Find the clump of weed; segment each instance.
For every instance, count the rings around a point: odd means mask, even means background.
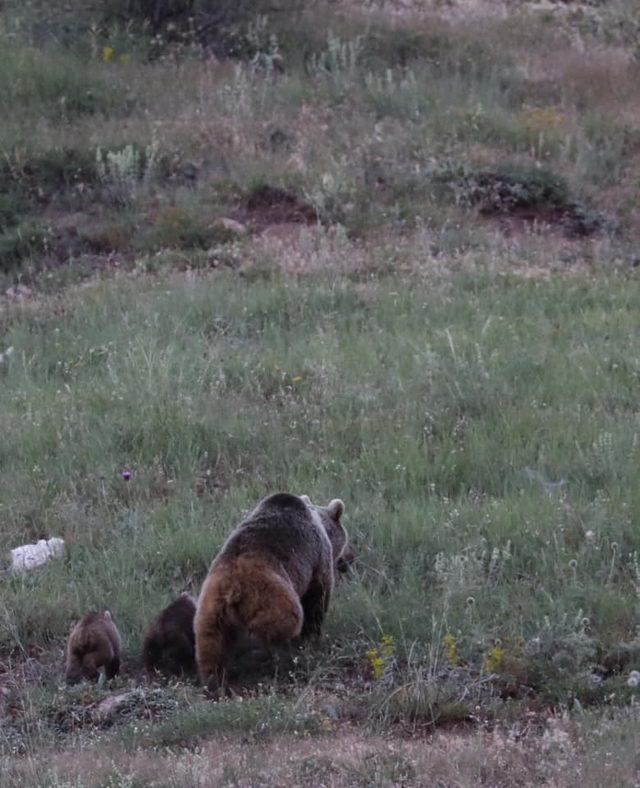
[[[7,272],[15,268],[26,259],[35,258],[47,252],[50,246],[51,238],[50,228],[38,222],[26,222],[7,229],[0,234],[0,271]]]
[[[464,166],[444,167],[433,175],[433,181],[437,184],[444,184],[453,190],[457,204],[478,206],[481,212],[486,214],[501,213],[511,213],[520,209],[557,209],[566,208],[570,203],[569,187],[562,178],[543,169],[531,168],[499,167],[494,170],[482,169],[478,170]]]
[[[323,716],[305,703],[293,703],[273,695],[264,695],[253,698],[240,698],[225,701],[196,703],[190,708],[175,715],[170,722],[150,727],[134,734],[135,743],[148,747],[185,745],[216,733],[236,732],[259,735],[282,732],[306,734],[322,731]]]
[[[636,637],[635,639],[621,642],[609,650],[604,656],[602,660],[602,665],[606,671],[614,673],[629,669],[633,669],[637,670],[640,666],[640,638]]]
[[[416,767],[412,760],[400,753],[370,753],[364,757],[361,763],[348,769],[346,774],[347,784],[362,785],[396,785],[409,786],[419,783]]]
[[[156,211],[151,217],[151,226],[142,232],[136,242],[137,247],[142,251],[151,251],[161,249],[184,248],[195,248],[206,249],[212,246],[236,240],[236,234],[222,226],[217,225],[203,218],[199,214],[184,207],[176,206],[169,206]]]
[[[138,20],[143,24],[151,25],[155,31],[163,26],[187,16],[194,11],[194,0],[106,0],[103,4],[103,12],[105,19],[125,23],[132,20]]]
[[[108,200],[116,204],[126,205],[135,199],[141,186],[148,185],[155,175],[157,156],[157,146],[153,144],[143,149],[130,143],[119,150],[102,150],[99,146],[96,152],[96,172]]]
[[[20,216],[26,207],[25,200],[20,198],[20,196],[11,194],[4,194],[0,193],[0,234],[11,227],[15,226],[19,221]]]
[[[15,204],[20,206],[21,212],[47,202],[53,198],[65,197],[68,201],[71,192],[80,197],[97,181],[97,173],[95,165],[95,156],[91,150],[80,148],[52,148],[46,151],[35,153],[16,147],[6,155],[0,166],[0,195],[4,195],[6,199],[13,199]]]
[[[107,214],[99,219],[88,222],[78,228],[78,240],[80,246],[90,252],[98,254],[106,254],[123,251],[130,246],[136,230],[136,223],[134,219],[123,212],[117,212],[112,215]]]

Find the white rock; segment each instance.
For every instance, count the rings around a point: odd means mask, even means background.
[[[133,690],[110,696],[101,701],[93,711],[93,717],[98,720],[104,720],[115,717],[132,698],[139,696],[138,690]]]
[[[10,553],[11,557],[11,571],[17,573],[29,571],[48,562],[51,558],[64,555],[65,543],[63,539],[54,537],[47,540],[41,539],[35,544],[28,544],[12,549]]]

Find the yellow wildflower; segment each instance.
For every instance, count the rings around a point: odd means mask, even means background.
[[[375,680],[379,680],[383,677],[385,670],[385,661],[377,648],[373,648],[365,652]]]
[[[490,673],[499,672],[503,667],[506,654],[505,649],[499,645],[495,645],[488,653],[485,659],[484,666],[486,672]]]
[[[380,650],[384,658],[388,660],[392,658],[394,654],[395,650],[395,645],[393,636],[387,634],[382,637]]]
[[[565,117],[553,107],[548,106],[546,107],[527,107],[518,115],[518,121],[522,127],[531,133],[538,134],[557,131],[565,124]]]
[[[110,62],[115,59],[116,53],[115,49],[111,46],[104,46],[102,52],[102,58],[104,62]]]
[[[443,637],[443,641],[446,651],[448,660],[454,665],[458,664],[460,659],[457,647],[456,637],[449,633],[448,633]]]

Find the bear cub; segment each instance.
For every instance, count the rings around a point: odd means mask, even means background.
[[[211,688],[217,688],[225,682],[228,657],[239,637],[246,635],[259,641],[267,647],[289,644],[294,638],[318,635],[333,592],[336,565],[347,544],[347,533],[341,522],[345,504],[339,499],[332,500],[327,507],[313,505],[307,495],[301,497],[287,493],[277,493],[262,500],[248,517],[235,528],[213,562],[199,596],[194,624],[197,666],[202,682]]]
[[[66,681],[70,684],[76,684],[84,678],[93,681],[97,680],[101,671],[105,673],[107,679],[113,678],[119,671],[121,642],[119,633],[109,611],[102,612],[90,612],[84,615],[72,628],[68,639],[66,657]]]
[[[187,593],[183,593],[163,610],[149,629],[144,640],[142,657],[145,670],[149,675],[160,674],[166,677],[175,676],[192,676],[196,674],[194,623],[196,608],[196,600]]]

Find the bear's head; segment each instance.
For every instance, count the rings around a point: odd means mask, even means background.
[[[348,542],[336,563],[336,569],[341,574],[346,574],[350,572],[352,566],[356,560],[356,553],[350,541]]]
[[[339,499],[334,499],[329,503],[327,507],[318,506],[312,503],[308,495],[302,495],[301,499],[313,513],[317,515],[327,535],[332,546],[334,561],[337,563],[346,548],[348,541],[348,534],[341,522],[341,518],[344,511],[344,503]]]

